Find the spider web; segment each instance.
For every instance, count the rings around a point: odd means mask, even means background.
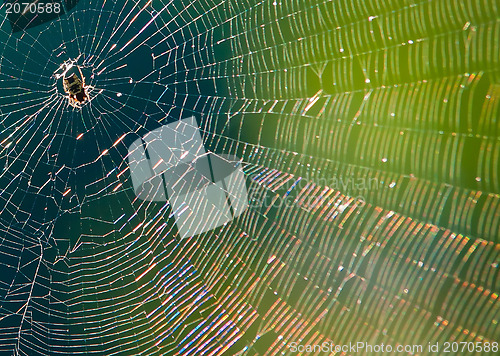
[[[500,139],[499,101],[500,91],[500,28],[498,4],[487,0],[455,2],[427,1],[267,1],[223,0],[83,1],[54,20],[14,33],[8,16],[1,17],[0,37],[0,351],[22,355],[49,354],[261,355],[288,354],[292,343],[309,344],[363,342],[375,344],[421,344],[449,341],[499,341]],[[242,158],[250,202],[249,208],[231,223],[189,239],[180,239],[169,202],[150,202],[136,198],[127,161],[128,146],[154,129],[194,115],[207,150]],[[57,75],[66,63],[81,68],[91,100],[80,109],[71,107]]]

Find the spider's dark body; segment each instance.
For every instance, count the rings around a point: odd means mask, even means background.
[[[70,77],[65,77],[63,82],[64,90],[68,95],[70,102],[71,106],[78,106],[85,103],[89,99],[86,93],[86,89],[84,79],[82,80],[74,73],[69,76]]]

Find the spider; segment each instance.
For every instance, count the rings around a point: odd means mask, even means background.
[[[69,103],[72,107],[79,108],[89,100],[87,92],[88,87],[85,84],[85,79],[79,67],[78,66],[78,70],[82,79],[79,78],[76,73],[72,73],[69,77],[64,77],[63,82],[63,87],[69,101]]]

